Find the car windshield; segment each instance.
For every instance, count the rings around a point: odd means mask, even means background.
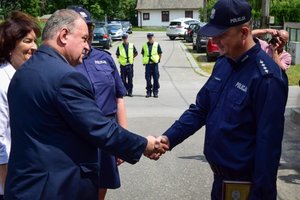
[[[170,26],[180,26],[181,24],[181,22],[172,21],[174,22],[170,22]]]
[[[101,34],[106,34],[105,29],[102,27],[97,27],[94,29],[94,33]]]
[[[108,29],[113,30],[117,30],[122,28],[122,26],[117,24],[110,24],[106,27],[108,27]]]
[[[122,26],[125,27],[129,27],[130,25],[130,23],[126,21],[125,22],[121,22]]]

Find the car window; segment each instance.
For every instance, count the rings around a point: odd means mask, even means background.
[[[102,34],[106,34],[106,32],[104,28],[102,27],[97,27],[94,29],[94,33]]]
[[[174,22],[170,22],[170,26],[180,26],[181,24],[181,22],[173,21]]]
[[[114,30],[122,29],[122,26],[117,24],[109,24],[107,27],[109,28],[107,29]]]

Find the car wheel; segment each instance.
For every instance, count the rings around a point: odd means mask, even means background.
[[[105,49],[109,50],[111,46],[110,47],[110,43],[109,42],[106,46],[105,44]]]
[[[168,37],[171,39],[169,40],[175,40],[176,37],[172,36]]]
[[[196,45],[193,44],[193,50],[196,50]]]

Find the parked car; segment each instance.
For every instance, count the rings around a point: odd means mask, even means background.
[[[104,47],[106,49],[110,49],[110,48],[112,45],[112,41],[109,33],[105,26],[102,26],[98,24],[96,24],[93,33],[94,34],[93,37],[92,46],[100,47]]]
[[[218,46],[213,42],[212,38],[208,38],[206,49],[206,52],[207,62],[211,62],[216,60],[216,59],[220,54],[220,50]]]
[[[177,18],[179,19],[172,20],[167,28],[166,33],[166,34],[170,39],[171,40],[175,40],[177,36],[183,38],[185,34],[186,30],[187,32],[186,28],[188,28],[189,24],[192,23],[198,22],[200,21],[195,19],[189,18]]]
[[[188,28],[187,29],[186,34],[185,32],[184,38],[186,41],[187,42],[193,42],[193,34],[195,30],[199,30],[199,28],[197,27],[199,27],[201,23],[199,22],[192,22],[194,23],[190,23]]]
[[[122,24],[120,23],[111,23],[107,25],[107,28],[111,36],[112,40],[121,40],[122,38],[122,36],[124,33],[122,26]]]
[[[128,21],[121,21],[122,27],[123,27],[123,31],[127,33],[132,34],[132,24]]]
[[[205,52],[207,42],[208,38],[205,36],[201,35],[199,29],[200,31],[200,28],[204,26],[207,23],[200,23],[200,26],[196,28],[193,34],[193,50],[196,50],[197,52],[198,53]]]

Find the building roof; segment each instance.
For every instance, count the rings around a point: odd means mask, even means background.
[[[161,10],[166,9],[170,10],[177,9],[175,10],[184,9],[198,9],[203,6],[203,0],[138,0],[137,3],[136,10]]]

